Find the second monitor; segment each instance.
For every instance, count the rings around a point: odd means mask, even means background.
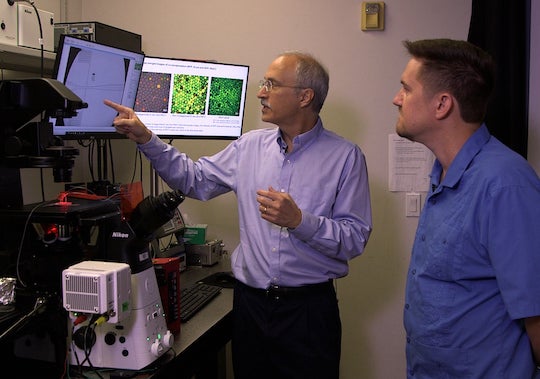
[[[141,121],[158,136],[165,138],[235,139],[241,136],[249,70],[247,65],[232,64],[192,60],[146,56],[138,88],[134,109]]]

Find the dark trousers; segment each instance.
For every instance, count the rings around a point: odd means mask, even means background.
[[[235,379],[338,379],[341,348],[341,323],[335,290],[331,281],[299,290],[287,288],[267,291],[249,287],[241,283],[236,284],[234,292],[233,310],[234,314],[234,325],[232,341],[232,356]]]

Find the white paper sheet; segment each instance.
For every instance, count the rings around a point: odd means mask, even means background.
[[[434,156],[432,152],[422,144],[405,139],[395,134],[388,135],[389,161],[389,190],[395,192],[401,191],[404,192],[427,192],[429,184],[429,175],[431,171],[434,160]]]

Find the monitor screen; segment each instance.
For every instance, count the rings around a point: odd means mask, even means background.
[[[117,112],[102,103],[105,98],[133,108],[144,59],[144,54],[109,46],[92,41],[68,35],[61,35],[59,41],[53,74],[53,78],[61,82],[88,104],[87,108],[79,110],[77,116],[72,118],[50,118],[53,125],[53,134],[62,138],[75,140],[94,139],[125,138],[122,134],[117,133],[112,124]]]
[[[244,65],[147,56],[145,58],[134,108],[138,116],[147,127],[160,137],[174,139],[190,138],[201,139],[236,139],[241,135],[242,131],[249,67]]]

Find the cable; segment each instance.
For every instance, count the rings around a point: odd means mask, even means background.
[[[107,144],[110,158],[110,163],[112,178],[112,183],[116,183],[115,174],[114,160],[113,155],[111,143],[111,140],[109,139]],[[107,179],[106,177],[105,179]]]
[[[41,192],[42,202],[46,201],[45,200],[44,185],[44,181],[43,168],[40,168],[40,176]]]
[[[43,308],[47,306],[47,300],[43,297],[38,297],[35,302],[33,310],[20,319],[14,324],[6,330],[0,335],[0,340],[1,340],[13,330],[17,328],[22,324],[35,315],[42,312]]]
[[[132,176],[130,181],[131,185],[134,181],[136,173],[137,163],[138,150],[139,149],[135,148],[135,154],[133,168]]]
[[[82,366],[86,363],[91,370],[100,378],[103,379],[103,377],[92,363],[91,360],[91,355],[94,342],[95,331],[96,327],[104,323],[109,319],[109,315],[105,313],[100,315],[94,315],[89,322],[89,325],[84,327],[82,339],[82,347],[79,349],[83,350],[84,356],[84,360],[80,362],[77,352],[76,348],[77,346],[72,339],[71,343],[73,347],[72,349],[78,368],[79,366],[82,370]],[[81,315],[74,321],[74,325],[72,327],[72,336],[74,329],[76,321],[84,322]]]
[[[24,226],[23,232],[20,243],[18,252],[17,259],[16,269],[17,279],[22,286],[26,288],[26,285],[22,279],[20,273],[19,269],[20,265],[20,261],[22,254],[22,250],[24,243],[25,238],[28,225],[33,213],[40,207],[48,204],[47,202],[43,202],[38,204],[37,204],[29,213]]]
[[[141,184],[143,181],[143,174],[142,159],[142,155],[140,151],[138,151],[139,162],[140,172],[140,178]]]
[[[80,314],[73,322],[73,326],[76,326],[87,320],[87,316],[83,314]]]
[[[93,165],[93,156],[94,152],[95,140],[93,140],[89,142],[87,156],[88,165],[92,181],[94,182],[95,180]]]
[[[97,148],[97,165],[98,177],[98,181],[104,180],[103,176],[102,175],[104,170],[102,160],[102,158],[106,156],[105,154],[102,154],[103,148],[102,143],[103,145],[103,141],[99,138],[96,142]],[[105,163],[105,172],[106,170],[106,161]]]
[[[141,183],[143,182],[143,177],[142,156],[140,151],[135,145],[134,150],[135,154],[134,157],[134,161],[133,170],[131,178],[130,183],[133,184],[135,180],[137,169],[137,160],[139,163],[139,175]]]

